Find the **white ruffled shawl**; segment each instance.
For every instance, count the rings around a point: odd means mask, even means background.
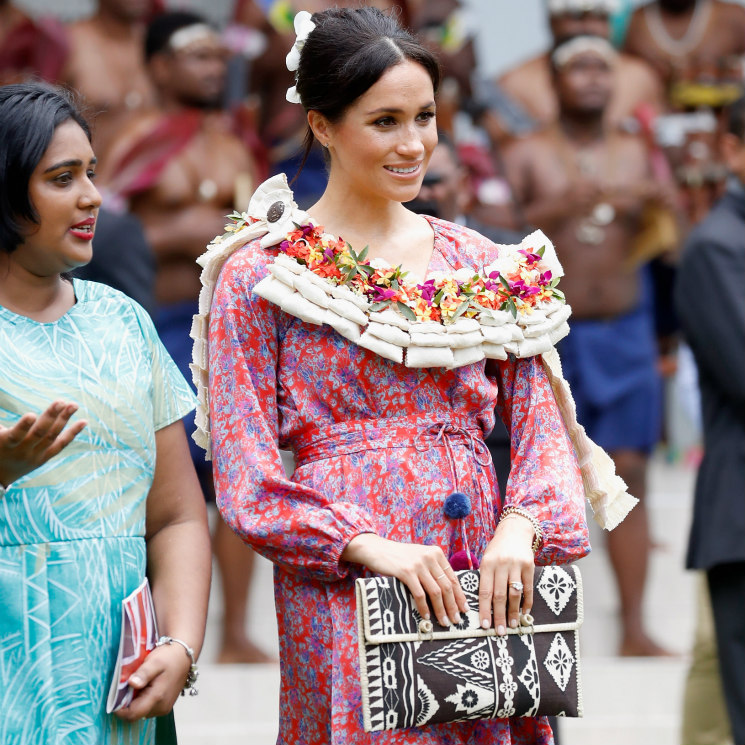
[[[558,302],[531,317],[514,319],[509,313],[497,311],[471,319],[462,318],[447,328],[435,323],[409,322],[393,309],[371,312],[366,300],[344,287],[336,287],[310,272],[292,258],[280,253],[270,267],[270,274],[255,286],[254,292],[279,305],[287,312],[307,322],[330,325],[349,340],[382,356],[411,367],[458,367],[488,358],[505,359],[510,352],[521,358],[540,354],[552,387],[559,410],[578,458],[585,491],[596,521],[603,529],[611,530],[621,522],[638,501],[626,492],[626,483],[616,474],[613,460],[589,438],[576,418],[576,408],[554,344],[568,332],[569,307]],[[253,195],[246,215],[258,220],[234,232],[217,236],[197,262],[202,268],[198,315],[194,317],[190,336],[194,342],[191,368],[198,399],[194,440],[205,449],[207,459],[211,458],[208,386],[208,342],[209,314],[216,281],[225,262],[233,252],[253,239],[261,238],[260,246],[267,248],[276,245],[297,225],[312,222],[308,215],[298,209],[283,173],[264,182]],[[543,259],[558,277],[563,273],[550,241],[538,231],[524,240],[524,245],[535,246],[537,241],[547,246]],[[520,247],[503,247],[508,255]]]

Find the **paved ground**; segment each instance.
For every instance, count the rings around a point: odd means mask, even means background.
[[[694,576],[683,569],[683,558],[690,515],[694,473],[687,467],[669,465],[659,457],[653,463],[649,504],[654,538],[659,545],[653,554],[645,611],[651,629],[681,656],[666,660],[620,659],[614,656],[618,635],[615,594],[602,533],[593,527],[593,554],[581,562],[585,588],[586,618],[582,632],[583,672],[586,716],[582,719],[561,721],[561,745],[678,745],[682,692],[693,628]],[[279,673],[276,666],[220,666],[213,664],[216,652],[218,623],[221,611],[218,587],[214,586],[206,643],[201,662],[200,696],[180,700],[176,710],[180,745],[274,745],[277,730]],[[277,645],[271,586],[271,566],[261,559],[252,593],[249,631],[254,638],[264,640],[265,648],[276,653]]]

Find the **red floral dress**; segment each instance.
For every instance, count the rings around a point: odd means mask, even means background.
[[[455,490],[468,494],[473,509],[465,521],[470,550],[480,556],[491,538],[502,506],[519,505],[537,516],[545,537],[536,559],[539,564],[571,562],[589,553],[583,488],[577,461],[540,359],[488,361],[454,369],[408,369],[355,345],[329,327],[306,324],[252,293],[252,287],[265,276],[277,249],[262,249],[256,239],[234,253],[222,268],[211,307],[209,336],[210,406],[218,508],[229,525],[257,551],[275,563],[275,600],[279,631],[281,666],[279,742],[288,745],[353,745],[364,743],[547,745],[554,741],[545,719],[533,718],[454,723],[364,734],[361,713],[354,580],[364,570],[339,559],[351,538],[366,531],[399,541],[440,545],[447,555],[462,547],[460,530],[442,514],[443,500]],[[497,248],[476,232],[429,217],[436,238],[429,272],[452,272],[464,266],[479,268],[494,261]],[[512,467],[506,495],[502,499],[482,436],[492,428],[495,404],[512,435]],[[297,467],[291,479],[286,478],[278,449],[294,452]]]

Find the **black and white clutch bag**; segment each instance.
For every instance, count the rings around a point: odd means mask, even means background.
[[[455,721],[522,716],[582,716],[582,695],[579,653],[579,631],[583,618],[582,578],[576,565],[535,567],[533,614],[521,618],[521,627],[500,638],[493,629],[481,629],[478,614],[479,570],[456,571],[470,608],[460,625],[445,627],[421,617],[405,584],[392,577],[357,578],[356,592],[364,730],[368,732]]]

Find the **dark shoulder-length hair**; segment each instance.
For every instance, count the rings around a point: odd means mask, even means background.
[[[305,111],[316,110],[332,123],[338,122],[350,106],[383,76],[388,69],[407,60],[420,64],[430,76],[436,94],[439,87],[442,72],[436,57],[399,24],[395,17],[371,6],[355,8],[334,8],[313,14],[311,20],[315,25],[302,48],[296,78],[296,89]],[[309,126],[306,131],[301,170],[314,144],[314,135]]]
[[[27,221],[38,225],[39,217],[29,197],[29,184],[31,176],[47,149],[58,126],[71,119],[79,124],[90,141],[91,137],[90,128],[71,94],[64,89],[39,82],[28,82],[0,87],[0,250],[10,253],[24,242],[22,224]]]

